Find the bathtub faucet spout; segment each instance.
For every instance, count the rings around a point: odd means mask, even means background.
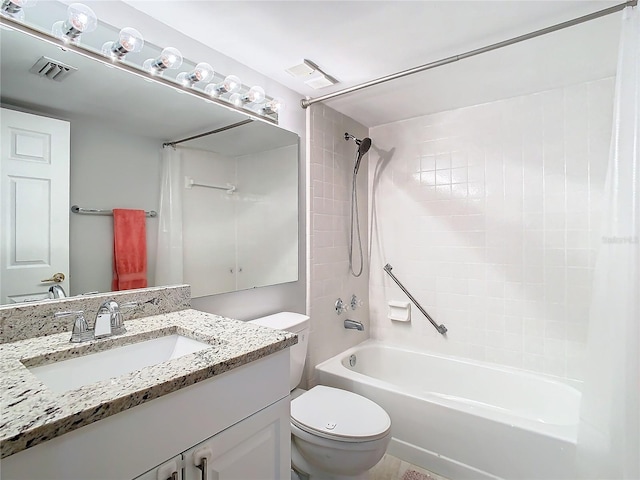
[[[344,319],[344,328],[347,329],[355,329],[360,331],[364,331],[364,326],[361,322],[348,319]]]

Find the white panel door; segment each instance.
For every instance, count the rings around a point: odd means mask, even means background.
[[[187,451],[183,454],[185,479],[230,480],[290,480],[290,435],[289,396],[225,430]],[[202,458],[206,458],[207,471],[205,475],[197,466],[202,464]],[[215,414],[215,411],[199,413],[202,414]]]
[[[55,282],[43,282],[57,273],[63,273],[66,278],[60,284],[68,293],[69,251],[69,182],[70,160],[70,126],[68,122],[1,108],[0,117],[0,303],[16,303],[48,298],[48,289]]]

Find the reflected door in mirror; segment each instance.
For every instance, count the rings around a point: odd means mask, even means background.
[[[0,185],[0,223],[1,227],[0,244],[0,303],[17,303],[47,298],[49,288],[53,283],[47,281],[57,272],[69,273],[69,198],[70,126],[68,122],[2,108],[0,120],[1,138]],[[69,292],[67,280],[55,283]]]

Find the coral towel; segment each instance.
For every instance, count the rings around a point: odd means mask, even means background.
[[[114,225],[114,270],[112,284],[112,290],[126,290],[147,287],[147,257],[146,234],[146,221],[144,210],[113,209]]]

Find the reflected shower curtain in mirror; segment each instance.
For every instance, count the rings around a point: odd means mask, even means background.
[[[615,88],[613,133],[605,190],[602,231],[602,239],[594,271],[593,294],[591,304],[584,387],[582,398],[577,450],[578,468],[583,478],[600,479],[640,479],[640,356],[639,352],[640,334],[640,109],[640,7],[627,7],[624,12]]]
[[[169,146],[163,148],[161,163],[161,183],[158,230],[158,241],[156,257],[156,264],[155,285],[173,285],[183,283],[183,249],[182,226],[182,195],[181,154],[178,149]]]

